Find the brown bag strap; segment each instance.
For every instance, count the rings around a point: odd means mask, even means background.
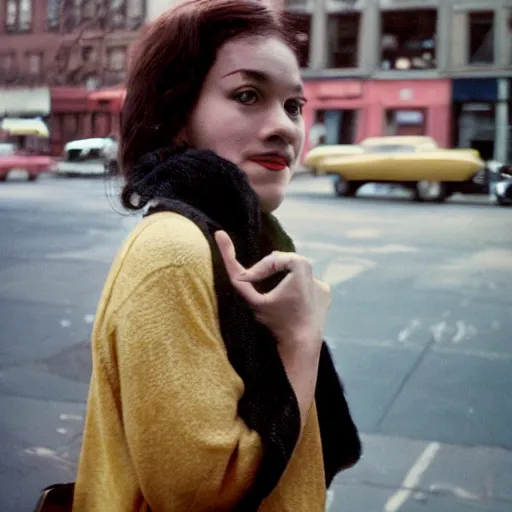
[[[48,487],[43,490],[34,512],[72,512],[74,488],[75,483],[68,483],[64,484],[56,484]]]

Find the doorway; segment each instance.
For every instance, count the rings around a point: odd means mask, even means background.
[[[356,139],[357,131],[358,110],[352,109],[331,109],[322,111],[322,116],[325,127],[325,144],[331,145],[344,144],[354,144]]]

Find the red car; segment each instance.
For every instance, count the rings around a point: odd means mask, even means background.
[[[40,174],[46,172],[51,172],[54,162],[52,158],[44,155],[30,154],[22,152],[16,152],[14,144],[6,143],[0,143],[0,181],[5,181],[11,170],[17,169],[26,170],[29,182],[37,179]]]

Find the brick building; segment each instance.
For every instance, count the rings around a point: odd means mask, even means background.
[[[115,129],[115,121],[106,107],[100,103],[90,103],[89,91],[122,83],[130,48],[146,18],[146,0],[2,0],[0,11],[0,117],[24,117],[39,116],[45,119],[50,128],[52,153],[60,153],[64,143],[75,138],[106,135]]]

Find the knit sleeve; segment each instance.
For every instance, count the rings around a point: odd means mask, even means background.
[[[230,510],[250,488],[262,456],[261,442],[257,433],[250,430],[237,414],[237,406],[244,389],[243,383],[229,363],[219,329],[211,263],[203,251],[199,254],[177,258],[180,262],[156,270],[142,280],[123,302],[116,314],[114,329],[123,421],[127,444],[143,496],[153,512],[192,510]]]

